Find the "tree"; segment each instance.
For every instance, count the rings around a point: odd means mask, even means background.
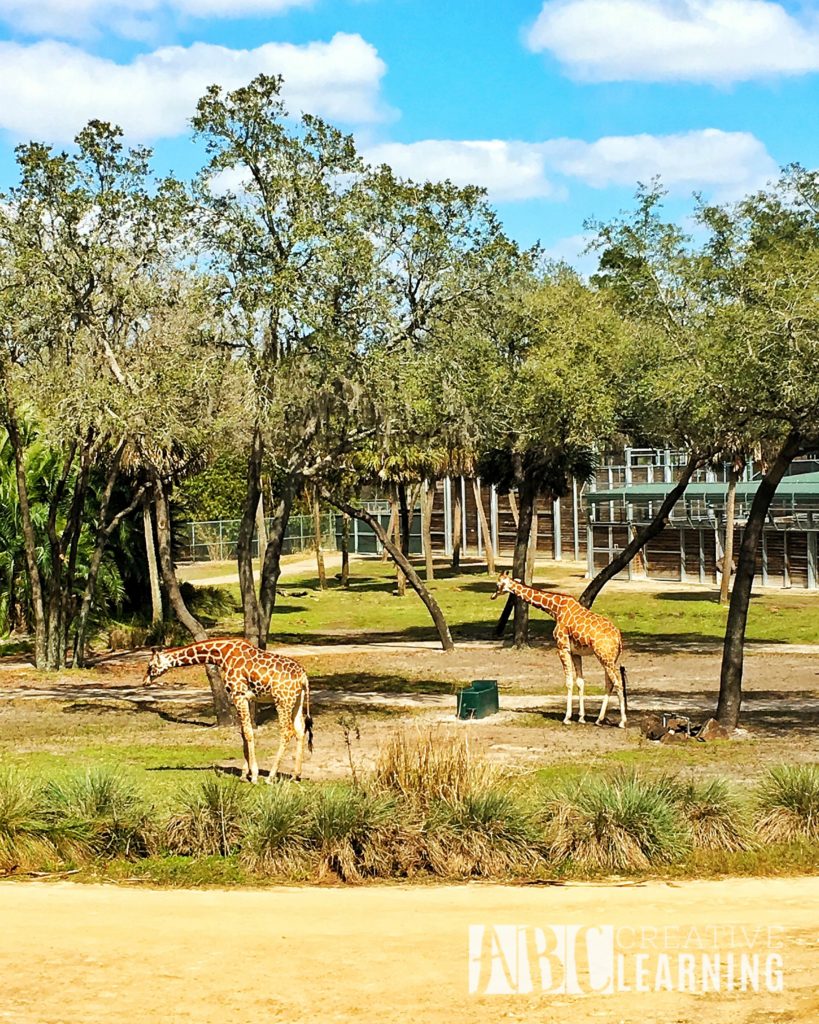
[[[524,262],[508,281],[497,281],[501,291],[496,314],[487,318],[485,332],[489,351],[484,366],[485,387],[474,398],[483,412],[483,451],[477,465],[479,475],[506,494],[516,489],[518,513],[513,568],[515,578],[525,579],[533,518],[538,498],[555,499],[567,493],[572,478],[587,479],[593,467],[591,444],[612,431],[616,402],[615,382],[621,324],[607,296],[587,288],[571,270],[561,265],[526,266]],[[528,609],[524,602],[515,602],[515,644],[526,644]]]
[[[130,422],[134,393],[125,361],[155,300],[185,212],[181,187],[171,179],[155,181],[150,174],[148,150],[123,148],[119,129],[94,121],[78,135],[76,152],[70,156],[36,143],[17,148],[20,182],[0,199],[0,397],[0,418],[14,454],[18,500],[35,637],[35,661],[38,667],[62,667],[72,620],[76,614],[75,585],[88,499],[97,493],[103,503],[109,500],[120,471],[120,459]],[[30,422],[59,457],[59,469],[47,495],[44,528],[48,559],[38,559],[37,526],[33,517],[25,450],[25,422]],[[97,531],[90,573],[97,573],[109,535],[107,521]],[[105,482],[99,492],[92,489],[92,478],[101,471]],[[105,515],[128,514],[105,506]]]
[[[719,370],[718,396],[724,407],[750,421],[761,444],[776,452],[758,486],[744,529],[726,627],[717,712],[718,720],[729,729],[737,726],[741,708],[744,638],[758,548],[764,523],[778,485],[795,456],[819,444],[819,316],[815,294],[819,279],[819,174],[792,165],[771,187],[730,206],[701,208],[700,220],[711,234],[704,248],[704,280],[720,300],[711,335],[719,340],[713,351]]]
[[[366,205],[361,183],[361,166],[352,139],[318,118],[306,114],[291,128],[280,97],[281,79],[262,75],[245,87],[226,93],[214,85],[199,102],[193,124],[197,137],[204,141],[210,158],[198,180],[197,193],[203,215],[201,231],[208,263],[220,276],[224,316],[230,344],[241,351],[253,384],[247,408],[250,426],[245,491],[238,541],[238,561],[246,637],[262,648],[266,644],[280,570],[280,556],[294,496],[352,446],[367,416],[361,405],[360,354],[368,336],[371,240],[362,226]],[[256,590],[252,564],[252,543],[265,470],[272,482],[272,526]]]

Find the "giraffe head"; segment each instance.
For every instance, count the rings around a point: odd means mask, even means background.
[[[513,580],[510,573],[505,571],[499,575],[495,592],[492,595],[492,600],[496,599],[499,595],[510,592]]]
[[[169,670],[174,665],[171,656],[160,648],[154,647],[147,667],[143,681],[143,685],[149,683]]]

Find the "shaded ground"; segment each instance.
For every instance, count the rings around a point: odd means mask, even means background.
[[[550,645],[519,652],[490,643],[469,643],[447,655],[429,643],[280,647],[301,660],[311,677],[317,748],[304,767],[309,779],[339,778],[372,765],[380,744],[400,725],[424,725],[469,732],[492,760],[523,768],[644,760],[671,768],[690,765],[706,773],[751,777],[775,761],[819,760],[819,653],[813,649],[751,644],[746,660],[743,726],[749,731],[745,741],[660,747],[643,740],[638,727],[645,714],[677,711],[700,723],[714,711],[720,658],[718,645],[701,645],[697,651],[678,651],[677,646],[659,642],[652,652],[639,650],[629,653],[630,713],[629,729],[560,724],[566,706],[559,661]],[[124,748],[130,741],[174,748],[162,765],[160,752],[151,753],[150,765],[180,771],[238,755],[238,737],[232,732],[209,729],[209,694],[200,669],[171,672],[157,686],[142,686],[145,651],[103,659],[94,670],[45,677],[19,665],[0,669],[0,747],[20,759],[41,752],[84,751],[89,758],[107,740]],[[496,678],[500,687],[502,714],[477,722],[455,721],[455,689],[475,678]],[[602,672],[591,659],[587,664],[587,720],[596,717],[602,692]],[[277,725],[273,722],[260,725],[258,746],[261,763],[275,750]],[[138,750],[133,763],[145,766]]]
[[[3,980],[2,1018],[20,1024],[100,1024],[115,1020],[169,1024],[221,1024],[228,1019],[293,1024],[304,1021],[445,1024],[495,1024],[500,1020],[565,1022],[605,1020],[634,1024],[760,1024],[771,1021],[812,1022],[819,1018],[816,984],[818,878],[791,878],[621,886],[606,884],[537,888],[488,885],[244,891],[153,890],[93,885],[0,883],[0,976]],[[469,927],[500,924],[545,928],[550,925],[613,926],[615,949],[624,955],[622,982],[633,990],[580,996],[544,994],[535,958],[533,993],[486,996],[489,959],[474,947],[477,994],[469,994]],[[727,991],[727,969],[722,966],[721,991],[702,993],[702,971],[696,966],[694,992],[679,991],[677,965],[680,952],[721,956],[725,966],[728,954],[781,958],[782,991],[769,991],[763,969],[758,974],[760,991],[742,990]],[[655,990],[659,952],[670,956],[672,991]],[[635,956],[640,952],[649,991],[636,991]],[[581,963],[580,980],[585,986],[589,974]]]

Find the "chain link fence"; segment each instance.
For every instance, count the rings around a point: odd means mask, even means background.
[[[237,557],[237,547],[240,519],[181,523],[175,530],[175,550],[177,559],[182,562],[234,561]],[[312,515],[296,515],[290,517],[281,554],[286,555],[314,550],[314,521]],[[382,546],[370,528],[358,520],[353,518],[349,524],[349,549],[352,554],[381,554]],[[333,513],[323,513],[321,517],[322,549],[326,551],[340,550],[342,542],[343,516]],[[420,512],[416,511],[412,518],[410,533],[410,554],[420,554],[422,549]],[[390,510],[387,502],[368,502],[363,505],[376,517],[385,531],[389,528]],[[254,535],[252,546],[253,558],[258,557],[258,536]],[[267,520],[268,532],[272,527],[272,520]]]

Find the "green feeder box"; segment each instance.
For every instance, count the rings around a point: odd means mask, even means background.
[[[499,712],[499,698],[497,680],[475,680],[468,687],[458,691],[456,716],[460,719],[480,719]]]

